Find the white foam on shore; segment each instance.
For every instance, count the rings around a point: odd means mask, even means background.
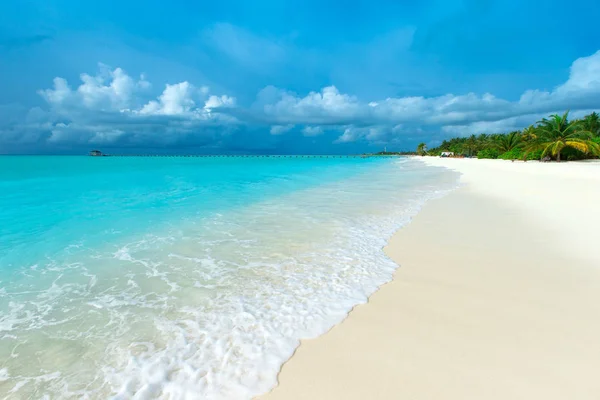
[[[361,176],[280,197],[174,228],[164,236],[150,235],[110,251],[90,255],[89,264],[50,265],[37,268],[48,275],[48,286],[36,293],[17,296],[12,292],[11,312],[0,317],[0,333],[12,347],[12,361],[0,371],[0,391],[25,397],[33,393],[65,398],[166,399],[204,398],[209,399],[247,399],[273,388],[280,367],[293,353],[301,339],[319,336],[346,317],[350,310],[391,279],[396,266],[381,250],[392,233],[409,221],[426,201],[442,195],[455,187],[457,174],[423,166],[410,160],[388,165],[375,176]],[[43,358],[26,367],[43,345],[46,351]],[[66,273],[75,267],[81,274]]]

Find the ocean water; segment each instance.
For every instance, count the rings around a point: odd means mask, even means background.
[[[442,195],[456,186],[457,173],[402,158],[205,158],[35,157],[0,157],[0,397],[5,398],[92,399],[245,399],[267,391],[275,385],[279,368],[292,354],[302,338],[317,337],[342,320],[355,305],[362,303],[381,285],[390,280],[397,266],[381,250],[392,233],[410,220],[427,200]]]

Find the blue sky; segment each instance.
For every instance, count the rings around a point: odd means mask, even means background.
[[[421,141],[434,145],[448,136],[501,132],[524,127],[545,115],[570,108],[576,116],[600,108],[600,31],[596,27],[600,6],[591,1],[573,0],[567,4],[553,0],[537,1],[493,0],[439,1],[218,1],[107,1],[96,3],[67,0],[6,0],[0,7],[0,153],[80,153],[96,147],[114,152],[345,153],[381,150],[412,149]]]

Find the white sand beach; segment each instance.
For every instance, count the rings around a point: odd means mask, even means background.
[[[452,168],[462,172],[462,187],[444,198],[429,202],[410,224],[396,233],[384,251],[400,265],[393,280],[373,295],[367,304],[356,307],[345,321],[317,339],[304,341],[279,374],[279,386],[260,399],[436,399],[558,399],[599,399],[600,392],[600,239],[600,163],[562,163],[512,162],[493,160],[422,158],[427,164]]]

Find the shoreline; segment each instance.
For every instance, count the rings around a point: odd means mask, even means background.
[[[161,221],[161,207],[150,212],[144,203],[123,219],[120,212],[94,222],[98,231],[108,233],[74,248],[62,245],[60,234],[53,237],[58,251],[48,263],[38,265],[10,282],[7,292],[18,294],[11,299],[26,309],[33,303],[29,294],[46,300],[40,304],[58,310],[68,301],[73,311],[65,323],[53,325],[53,313],[25,319],[15,306],[6,319],[12,335],[7,341],[0,393],[13,391],[23,398],[34,392],[54,393],[60,398],[62,387],[84,385],[92,398],[115,393],[122,397],[147,394],[150,386],[155,393],[222,398],[248,398],[272,389],[283,362],[289,359],[303,338],[320,336],[347,317],[350,310],[390,280],[398,266],[381,251],[393,233],[417,213],[426,200],[454,187],[459,174],[448,171],[429,169],[414,160],[388,160],[333,162],[330,169],[318,161],[290,169],[264,166],[259,169],[236,168],[224,175],[231,190],[219,191],[222,179],[217,179],[215,190],[199,170],[173,170],[161,162],[162,177],[179,174],[197,190],[181,190],[179,180],[157,184],[155,169],[132,169],[135,179],[112,180],[111,169],[92,167],[99,180],[115,181],[109,184],[93,184],[93,188],[102,187],[102,204],[66,200],[88,199],[87,184],[73,185],[74,180],[61,179],[77,161],[66,160],[61,169],[49,169],[53,190],[68,195],[52,199],[82,214],[91,204],[95,214],[109,216],[141,193],[155,193],[147,198],[177,200],[178,207],[172,208],[173,201],[157,202],[169,208],[168,217]],[[73,299],[51,282],[74,283],[90,289]],[[184,202],[199,194],[223,214],[196,208],[197,201]],[[143,215],[153,221],[151,231],[139,224],[111,225],[115,222],[131,221]],[[22,197],[30,190],[38,195],[46,193],[30,180],[22,180]],[[48,381],[34,380],[42,370],[56,372]],[[43,347],[38,339],[38,331],[55,339]],[[76,332],[79,326],[87,327],[74,341],[68,332]],[[134,345],[140,338],[149,338],[153,346]],[[10,349],[19,346],[19,357],[11,357]],[[124,229],[104,231],[103,223]],[[88,370],[96,375],[93,382],[87,382]],[[67,272],[54,266],[75,266]],[[94,367],[98,363],[107,366],[100,372]],[[73,196],[68,187],[76,188],[79,195]],[[27,271],[25,257],[18,259]],[[111,322],[117,320],[121,323],[115,330]],[[390,186],[400,187],[400,191],[389,191]],[[157,381],[155,371],[166,379]],[[158,223],[180,221],[171,226]],[[74,173],[87,181],[85,174]],[[60,359],[50,356],[60,352]]]
[[[600,278],[599,257],[590,250],[598,220],[593,217],[593,204],[600,204],[600,190],[589,183],[600,182],[600,165],[592,163],[549,164],[424,158],[426,164],[461,171],[461,187],[442,198],[429,201],[407,225],[395,233],[384,250],[399,266],[390,282],[383,285],[363,304],[355,306],[346,319],[318,338],[302,341],[290,359],[284,363],[278,376],[279,385],[259,399],[360,398],[405,398],[418,399],[443,398],[591,398],[600,391],[591,371],[600,369],[600,346],[594,343],[600,332],[600,324],[592,317],[600,313]],[[580,208],[568,214],[568,207],[578,200]],[[545,196],[549,189],[555,189],[551,198]],[[546,221],[551,214],[558,223]],[[589,220],[578,220],[587,214]]]

